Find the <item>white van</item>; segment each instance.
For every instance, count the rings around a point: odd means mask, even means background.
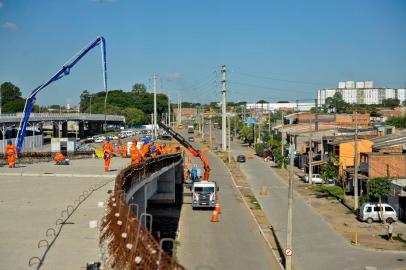
[[[122,138],[131,137],[135,135],[135,132],[131,130],[127,130],[125,131],[121,131],[119,135],[121,139]]]
[[[357,213],[358,220],[365,221],[370,224],[374,221],[379,221],[384,220],[388,223],[395,221],[398,219],[396,212],[393,207],[388,204],[384,203],[381,203],[383,204],[367,202],[369,203],[364,203],[359,209]]]

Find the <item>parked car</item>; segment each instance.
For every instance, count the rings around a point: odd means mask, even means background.
[[[384,220],[389,223],[390,222],[396,221],[398,219],[397,214],[393,207],[389,204],[383,203],[380,206],[379,203],[365,202],[357,211],[357,218],[362,221],[365,221],[370,224],[374,221],[379,221]]]
[[[90,143],[94,142],[94,138],[92,137],[88,137],[85,139],[85,143]]]
[[[96,143],[99,143],[103,142],[104,139],[101,137],[98,137],[94,138],[94,142]]]
[[[172,140],[172,137],[170,135],[166,134],[159,136],[159,139],[164,140]]]
[[[241,155],[238,155],[236,160],[238,161],[236,162],[242,163],[246,162],[246,157],[244,155],[240,154]]]
[[[194,142],[194,137],[192,136],[191,135],[188,139],[188,141],[193,142]]]
[[[118,136],[114,135],[111,135],[110,138],[112,140],[118,140],[119,139]]]
[[[312,183],[317,184],[322,184],[323,182],[322,178],[321,178],[320,174],[313,174],[312,177]],[[307,183],[309,182],[309,176],[307,174],[303,177],[303,181]]]

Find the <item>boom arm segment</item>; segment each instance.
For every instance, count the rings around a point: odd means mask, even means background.
[[[19,153],[22,150],[26,129],[31,112],[36,99],[36,95],[43,89],[53,82],[54,82],[69,74],[72,67],[76,65],[79,61],[82,58],[91,50],[101,44],[102,61],[103,71],[103,76],[104,88],[106,92],[106,99],[107,97],[107,77],[106,54],[106,45],[104,37],[98,36],[96,40],[91,43],[80,51],[64,64],[60,70],[47,81],[36,88],[32,91],[30,95],[26,100],[26,101],[23,113],[23,117],[21,120],[17,136],[17,148]]]
[[[203,180],[208,180],[209,178],[210,168],[209,163],[206,157],[203,152],[197,149],[196,149],[178,133],[171,128],[160,122],[160,123],[157,124],[167,132],[183,146],[194,156],[200,158],[203,164],[204,171]]]

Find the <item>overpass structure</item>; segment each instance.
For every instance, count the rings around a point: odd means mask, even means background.
[[[115,269],[141,269],[145,270],[174,269],[185,269],[163,250],[163,243],[170,241],[174,246],[174,239],[164,238],[156,240],[152,235],[152,228],[153,216],[146,212],[148,203],[169,204],[175,204],[177,200],[182,198],[183,187],[182,183],[183,171],[181,153],[157,156],[157,158],[151,158],[138,165],[130,165],[119,173],[115,181],[114,194],[109,198],[105,215],[100,227],[100,244],[107,248],[109,256],[104,262],[104,269],[111,267]]]
[[[89,135],[97,133],[102,133],[105,121],[105,114],[74,113],[31,113],[28,124],[29,126],[26,130],[26,140],[24,143],[24,149],[31,149],[34,147],[41,147],[42,145],[43,130],[47,128],[51,130],[54,137],[68,137],[69,129],[75,133],[77,137],[82,138],[86,135]],[[18,125],[23,117],[23,113],[18,113],[14,114],[0,114],[0,150],[4,149],[5,141],[9,139],[15,140],[18,130]],[[126,117],[118,115],[106,115],[106,123],[112,125],[124,125]]]

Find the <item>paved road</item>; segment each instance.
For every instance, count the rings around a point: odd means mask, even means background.
[[[220,215],[220,222],[216,223],[210,223],[211,211],[198,210],[193,211],[190,204],[186,203],[182,208],[179,229],[179,237],[180,245],[177,252],[180,263],[190,270],[203,270],[214,269],[218,270],[235,269],[253,269],[257,270],[268,269],[278,269],[278,263],[262,237],[253,219],[233,185],[230,175],[221,160],[208,152],[208,158],[212,169],[210,179],[216,181],[220,188],[220,199],[222,206],[222,212]]]
[[[52,238],[44,236],[48,227],[55,228],[55,220],[59,218],[62,210],[66,209],[67,205],[72,204],[83,192],[96,184],[113,180],[115,175],[125,164],[129,163],[129,159],[113,158],[111,167],[118,170],[105,174],[103,170],[103,160],[98,159],[82,160],[73,160],[71,166],[55,166],[54,162],[22,165],[15,169],[0,166],[0,269],[36,269],[28,267],[28,259],[33,256],[42,256],[46,247],[37,248],[38,241],[45,238],[51,242]],[[41,269],[84,269],[87,261],[100,261],[97,228],[89,229],[89,220],[100,220],[104,212],[104,208],[99,208],[97,203],[107,199],[107,190],[113,188],[113,181],[111,183],[92,193],[78,208],[63,227],[59,236],[49,251]]]
[[[364,250],[353,246],[336,233],[321,217],[312,207],[310,207],[300,195],[295,194],[294,198],[293,221],[293,244],[294,254],[293,261],[296,269],[311,270],[323,269],[338,270],[364,270],[366,266],[373,266],[380,270],[391,270],[406,267],[406,254],[401,254],[387,253]],[[253,191],[274,228],[279,239],[285,247],[286,239],[287,205],[287,187],[286,182],[259,158],[256,157],[241,166]],[[248,153],[247,148],[232,142],[232,151],[233,155],[241,153]],[[260,188],[265,185],[269,187],[270,196],[266,197],[259,196]],[[218,143],[220,139],[220,134],[218,130],[215,133]]]

